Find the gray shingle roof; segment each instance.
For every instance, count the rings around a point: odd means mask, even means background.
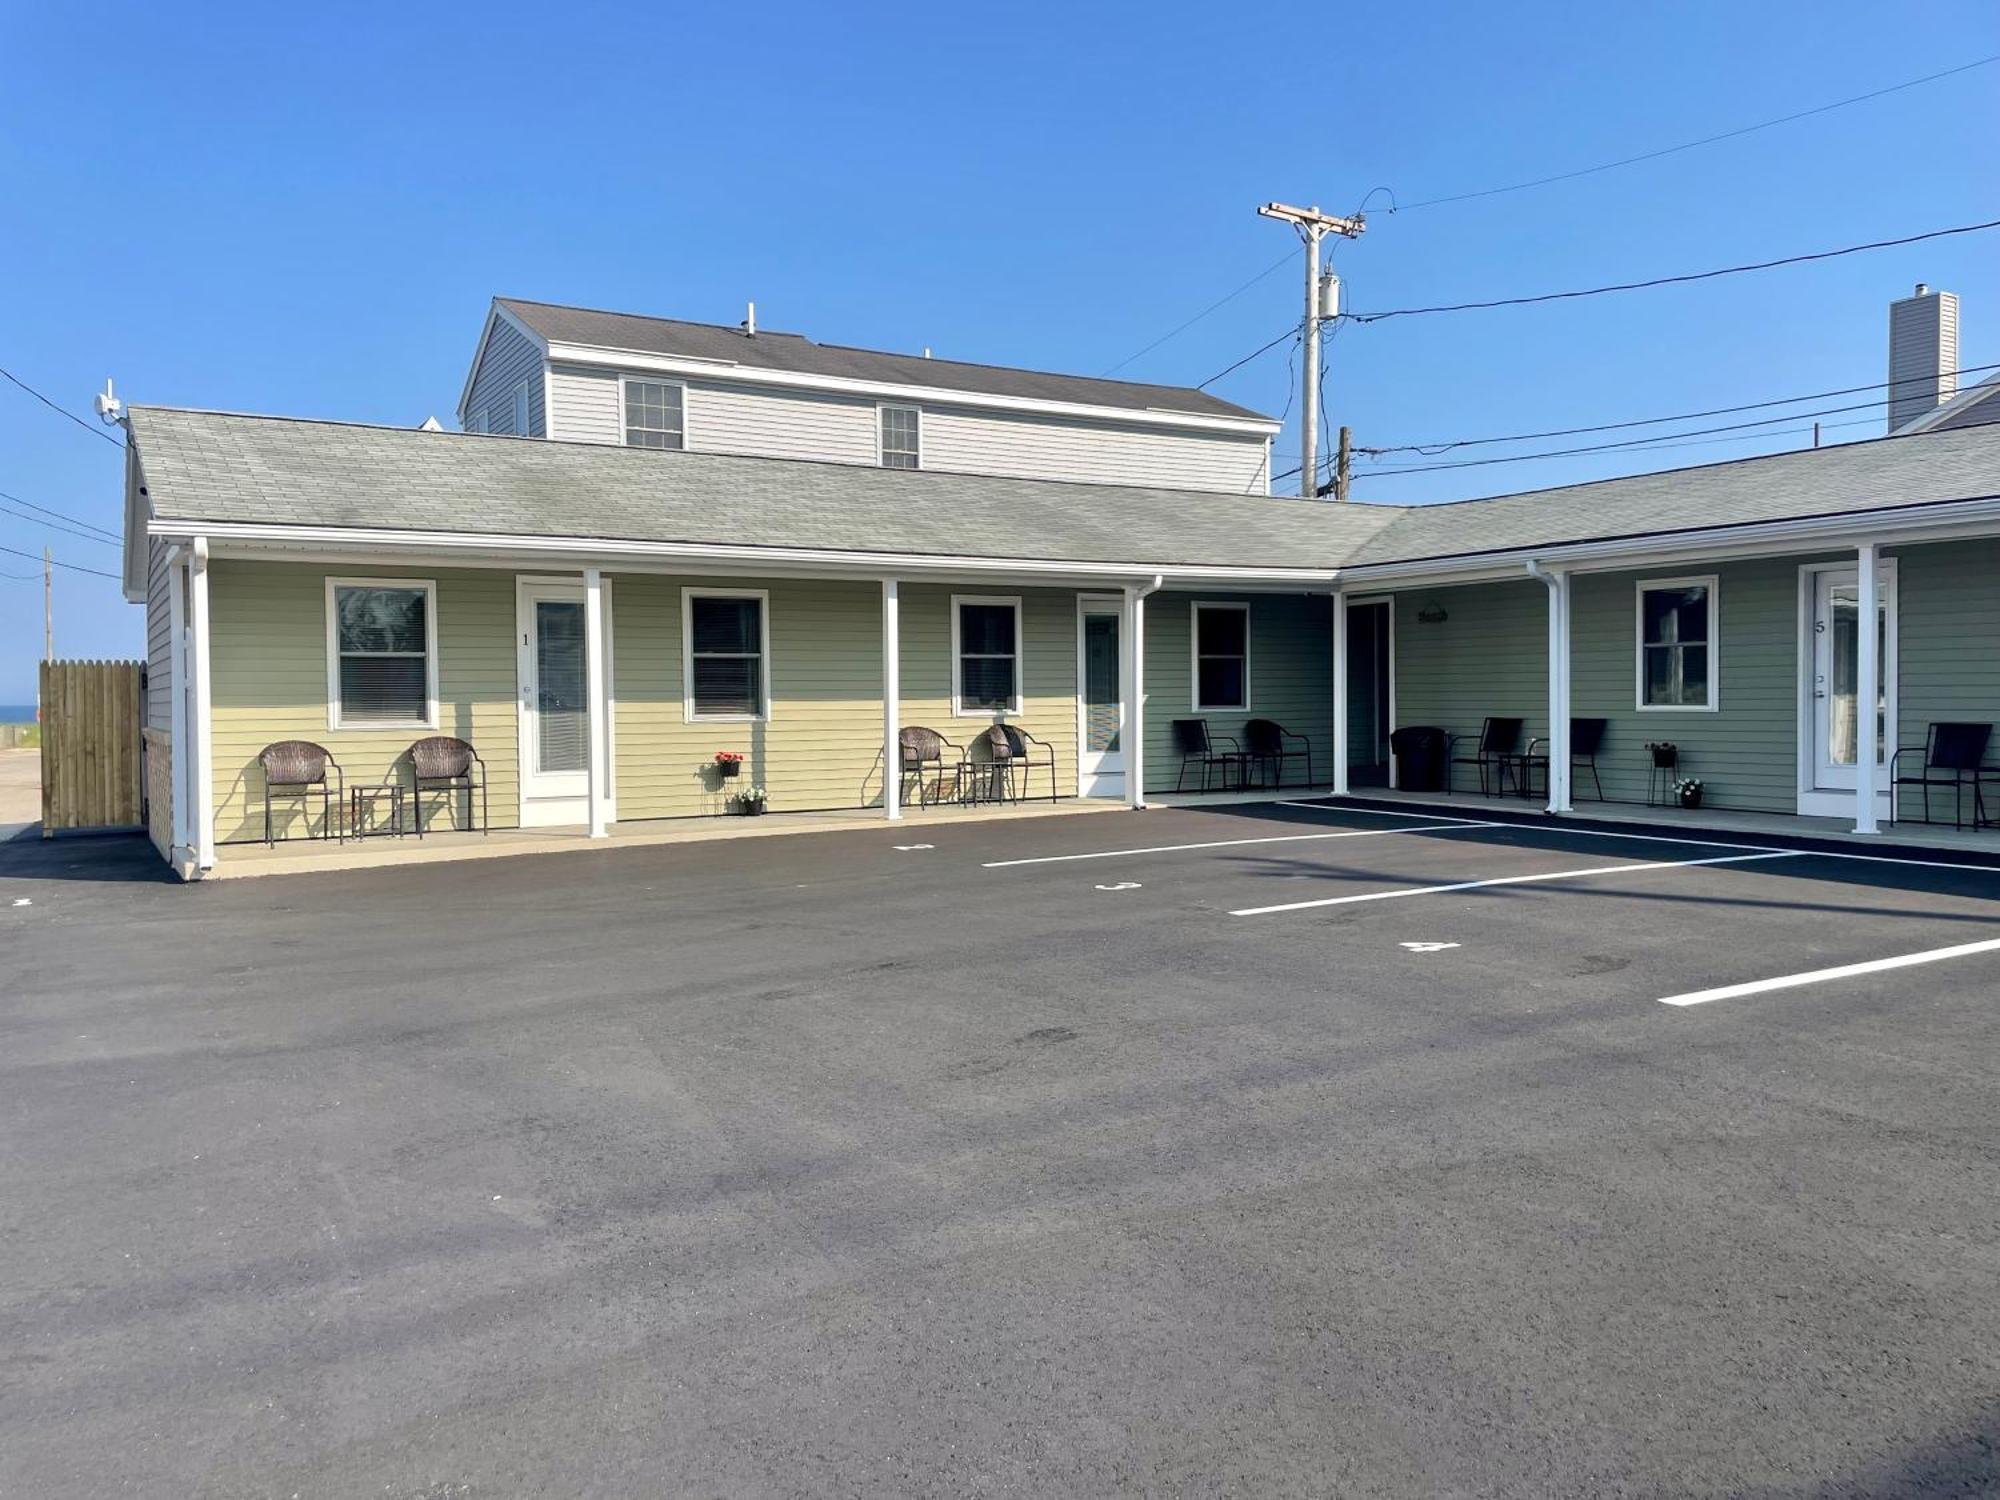
[[[177,521],[383,528],[533,537],[564,537],[1200,568],[1326,569],[1396,515],[1394,508],[1329,505],[1299,500],[898,470],[806,461],[653,450],[132,406],[128,414],[155,517]]]
[[[2000,422],[2000,376],[1994,376],[1963,392],[1958,399],[1948,403],[1942,414],[1924,430],[1932,433],[1956,430],[1967,427]]]
[[[1194,389],[1043,372],[816,343],[799,334],[761,330],[753,338],[732,327],[499,298],[496,303],[548,341],[732,362],[739,366],[1039,400],[1218,417],[1269,420],[1261,414]]]
[[[1345,562],[1355,565],[1401,562],[1851,513],[2000,495],[2000,425],[1880,439],[1477,500],[1408,507],[1368,538]]]

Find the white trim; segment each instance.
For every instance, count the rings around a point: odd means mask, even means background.
[[[552,793],[544,789],[531,796],[540,774],[533,769],[538,754],[529,693],[530,672],[540,678],[534,658],[534,617],[532,603],[539,599],[562,599],[587,604],[580,573],[552,575],[520,574],[514,575],[517,695],[518,820],[522,827],[562,826],[589,821],[587,763],[582,792]],[[604,648],[605,674],[604,703],[606,752],[605,815],[608,822],[617,822],[615,647],[613,579],[602,579],[606,613]]]
[[[210,593],[208,571],[209,549],[205,538],[198,536],[192,540],[190,562],[190,687],[195,719],[193,738],[194,755],[191,771],[194,788],[193,862],[197,873],[211,869],[216,862],[214,803]]]
[[[2000,938],[1980,941],[1727,986],[1662,998],[1659,1003],[1683,1007],[1888,971],[2000,950]]]
[[[877,402],[876,407],[876,467],[885,467],[886,450],[883,440],[883,426],[886,413],[893,410],[910,412],[916,419],[916,470],[920,471],[924,468],[923,457],[923,408],[913,403],[901,402]]]
[[[1796,733],[1797,795],[1796,811],[1800,816],[1852,817],[1856,810],[1856,792],[1844,787],[1824,787],[1819,784],[1818,729],[1815,693],[1815,621],[1819,574],[1853,572],[1859,583],[1859,569],[1856,560],[1822,559],[1799,565],[1795,647],[1796,667],[1795,689],[1798,700]],[[1878,555],[1877,568],[1884,584],[1883,609],[1887,617],[1887,651],[1882,662],[1882,695],[1885,700],[1885,759],[1899,745],[1900,597],[1898,558]],[[1888,820],[1893,787],[1878,786],[1875,801],[1878,817]]]
[[[689,387],[685,381],[663,380],[645,375],[620,374],[618,381],[618,421],[620,436],[619,447],[643,447],[630,443],[629,398],[629,386],[635,382],[679,389],[680,394],[681,418],[681,441],[678,449],[662,449],[649,451],[692,451],[690,409],[691,405]]]
[[[1349,789],[1348,777],[1350,749],[1349,738],[1350,720],[1349,642],[1347,606],[1344,593],[1337,588],[1330,596],[1332,668],[1331,676],[1332,754],[1331,793],[1335,796],[1347,796]]]
[[[552,362],[697,379],[708,378],[743,384],[825,391],[903,403],[956,406],[1085,418],[1093,421],[1267,438],[1282,426],[1269,418],[1224,416],[1157,408],[1134,409],[1090,403],[1035,399],[927,385],[888,382],[746,366],[735,362],[553,341],[546,345],[546,357]]]
[[[1720,712],[1721,645],[1719,601],[1719,574],[1707,574],[1637,580],[1634,585],[1635,657],[1635,710],[1644,713]],[[1704,643],[1708,660],[1707,701],[1699,704],[1653,704],[1645,701],[1645,650],[1644,596],[1647,592],[1698,587],[1707,588],[1707,638]]]
[[[639,571],[645,559],[692,559],[764,569],[813,568],[818,576],[854,574],[877,579],[883,573],[938,575],[994,573],[1084,583],[1171,577],[1177,585],[1236,586],[1267,585],[1284,592],[1332,584],[1337,570],[1218,566],[1189,567],[1148,562],[1101,560],[1062,560],[689,542],[653,542],[604,537],[573,537],[441,532],[365,527],[308,527],[260,523],[149,521],[147,535],[183,541],[199,531],[213,540],[266,543],[274,561],[314,548],[359,549],[374,554],[405,548],[432,557],[465,550],[509,558],[511,567],[521,558],[570,559],[598,556],[626,571]],[[231,549],[233,555],[257,555],[255,548]],[[448,565],[465,567],[466,561],[454,558]]]
[[[467,427],[468,405],[474,384],[484,359],[494,326],[503,320],[541,351],[545,370],[548,359],[549,345],[543,338],[514,315],[506,311],[495,298],[491,303],[455,410],[463,427]]]
[[[1117,765],[1109,770],[1103,766],[1104,753],[1100,752],[1099,765],[1086,773],[1087,740],[1086,683],[1086,616],[1090,614],[1110,615],[1117,619],[1120,633],[1119,669],[1122,674],[1125,655],[1121,638],[1126,626],[1120,595],[1080,593],[1076,594],[1076,673],[1075,716],[1076,738],[1075,763],[1075,796],[1082,797],[1122,798],[1127,750],[1125,694],[1121,680],[1118,696]],[[1115,777],[1118,791],[1104,790]]]
[[[681,645],[684,723],[750,723],[769,722],[772,716],[772,680],[770,598],[768,589],[686,586],[681,589]],[[759,604],[759,685],[760,711],[752,714],[720,713],[698,713],[695,706],[693,678],[692,601],[696,598],[755,599]]]
[[[601,568],[590,567],[583,574],[587,724],[587,827],[589,838],[607,838],[609,824],[616,819],[611,807],[609,779],[610,675],[608,658],[609,626],[609,593]]]
[[[1126,799],[1129,809],[1136,811],[1145,809],[1146,733],[1146,705],[1145,607],[1147,598],[1165,585],[1164,574],[1156,574],[1149,583],[1128,586],[1125,592],[1128,619],[1123,628],[1129,639],[1121,688],[1129,707],[1125,715],[1131,749],[1125,772]]]
[[[327,668],[326,727],[330,730],[362,732],[379,731],[437,730],[439,720],[439,685],[437,591],[434,579],[326,575],[323,595]],[[425,690],[425,715],[420,719],[348,722],[343,718],[340,691],[338,620],[335,605],[336,590],[342,587],[419,590],[426,595]]]
[[[900,612],[899,581],[893,577],[881,580],[883,709],[883,806],[885,819],[892,821],[901,819],[900,684]]]
[[[1225,601],[1197,600],[1191,602],[1189,621],[1190,677],[1189,701],[1192,713],[1251,713],[1254,696],[1251,684],[1251,609],[1248,601]],[[1204,611],[1238,611],[1244,616],[1242,702],[1234,704],[1206,704],[1201,701],[1200,690],[1201,635],[1200,620]],[[1222,653],[1209,653],[1219,659],[1227,659]]]
[[[1888,710],[1883,678],[1885,638],[1895,631],[1881,588],[1882,578],[1876,543],[1867,540],[1857,548],[1857,633],[1855,833],[1869,835],[1878,832],[1876,798],[1881,760],[1893,755],[1897,737],[1894,717]],[[1879,730],[1876,723],[1877,703],[1883,704],[1883,723]]]
[[[950,601],[951,682],[951,713],[954,718],[992,719],[996,713],[1019,715],[1024,712],[1025,680],[1024,622],[1021,597],[1017,595],[991,595],[951,594]],[[1009,704],[998,710],[979,706],[966,707],[963,694],[961,640],[961,605],[969,605],[1011,607],[1014,623],[1014,694]]]
[[[171,822],[169,863],[179,868],[184,858],[193,860],[195,783],[192,773],[194,757],[189,735],[188,709],[192,678],[189,632],[186,622],[186,560],[177,554],[168,559],[167,574],[170,616],[170,712],[169,723],[171,790]]]

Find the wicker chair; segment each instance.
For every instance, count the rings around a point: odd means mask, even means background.
[[[1012,800],[1025,800],[1031,793],[1031,784],[1034,771],[1046,769],[1052,803],[1058,800],[1056,752],[1054,746],[1011,724],[997,724],[982,736],[990,761],[1003,766],[1004,783]],[[1020,793],[1013,792],[1013,772],[1017,769],[1021,772]]]
[[[945,774],[948,766],[953,778],[955,790],[965,757],[964,749],[931,729],[913,725],[899,731],[900,761],[899,768],[900,784],[906,796],[909,781],[915,780],[920,807],[943,799]],[[925,781],[926,773],[934,773],[931,791],[927,795]],[[948,762],[945,751],[952,752]]]
[[[297,795],[307,806],[309,836],[309,798],[316,791],[322,798],[322,838],[330,837],[342,841],[342,821],[334,815],[345,805],[344,773],[328,751],[316,743],[300,740],[288,740],[267,745],[257,756],[264,783],[264,829],[267,848],[275,844],[272,810],[273,791]]]
[[[1286,730],[1274,721],[1262,717],[1246,721],[1244,729],[1245,763],[1257,766],[1261,780],[1266,768],[1270,769],[1273,788],[1282,789],[1285,761],[1293,759],[1304,759],[1307,787],[1313,784],[1311,745],[1309,737]]]
[[[464,790],[466,801],[466,824],[471,824],[473,791],[478,790],[480,802],[479,832],[489,832],[487,777],[483,762],[469,742],[450,736],[434,736],[415,742],[407,752],[412,771],[412,800],[416,830],[420,838],[424,836],[423,795],[426,791],[446,793],[446,807],[452,806],[456,791]]]

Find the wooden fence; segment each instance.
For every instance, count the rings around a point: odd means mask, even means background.
[[[138,827],[145,823],[141,740],[144,694],[144,665],[139,662],[61,661],[41,664],[42,745],[41,760],[43,837],[65,829]]]

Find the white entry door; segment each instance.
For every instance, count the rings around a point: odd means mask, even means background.
[[[1812,574],[1810,703],[1814,790],[1854,792],[1858,760],[1869,740],[1879,765],[1886,766],[1894,745],[1894,707],[1896,676],[1896,607],[1894,562],[1879,564],[1877,636],[1880,666],[1879,694],[1871,712],[1864,712],[1858,693],[1858,667],[1861,636],[1858,571],[1855,567],[1817,569]]]
[[[588,818],[589,713],[585,631],[585,593],[581,584],[520,579],[517,585],[518,651],[522,827],[584,823]]]
[[[1118,598],[1084,596],[1079,599],[1078,674],[1079,796],[1097,798],[1118,798],[1124,796],[1123,700],[1121,690],[1121,602]]]

